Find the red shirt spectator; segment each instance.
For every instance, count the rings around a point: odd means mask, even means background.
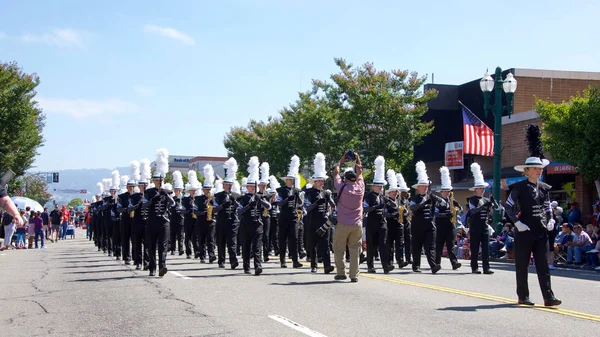
[[[62,208],[62,221],[63,223],[66,222],[68,223],[69,222],[70,214],[68,210],[66,209],[66,205],[63,205]]]

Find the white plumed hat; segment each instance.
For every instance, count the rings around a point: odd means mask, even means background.
[[[120,182],[120,174],[118,170],[114,170],[111,174],[112,176],[110,190],[117,191],[119,190]]]
[[[267,162],[263,162],[260,166],[260,179],[259,183],[263,185],[267,185],[269,183],[270,171],[270,166]]]
[[[125,193],[127,190],[127,184],[129,180],[129,177],[126,175],[122,175],[120,178],[120,188],[119,193]]]
[[[298,156],[294,154],[291,159],[288,172],[286,176],[282,177],[281,176],[282,180],[289,179],[293,179],[298,180],[299,176],[298,177],[299,172],[300,160]]]
[[[429,186],[430,180],[429,182],[429,178],[427,174],[426,167],[423,161],[418,161],[416,164],[416,170],[418,177],[418,182],[411,187],[416,188],[418,187],[416,186],[423,185]]]
[[[387,181],[389,185],[388,192],[391,191],[395,191],[399,190],[398,185],[397,177],[395,171],[392,169],[388,169],[386,174],[387,176]]]
[[[184,187],[182,174],[179,170],[173,172],[173,185],[174,189],[183,189]]]
[[[199,181],[198,180],[196,171],[192,170],[189,170],[188,173],[188,180],[190,184],[191,185],[190,190],[196,190],[200,189],[201,186]]]
[[[313,180],[327,180],[328,178],[326,171],[326,165],[325,158],[324,154],[319,152],[315,156],[314,163],[313,161],[314,167],[314,173],[312,177],[310,178]]]
[[[450,173],[448,168],[446,166],[442,166],[440,169],[441,179],[441,185],[440,190],[445,191],[449,191],[453,189],[451,183]]]
[[[244,186],[257,184],[259,180],[259,161],[258,157],[254,156],[252,157],[251,157],[248,163],[248,168],[247,170],[249,175],[245,183],[241,184]]]
[[[157,150],[156,161],[156,168],[154,173],[152,177],[154,179],[164,179],[169,169],[168,157],[169,157],[168,151],[166,148],[162,148]]]
[[[374,162],[375,166],[373,181],[374,186],[375,185],[380,185],[385,186],[387,183],[385,179],[385,160],[383,156],[377,156]]]
[[[140,168],[140,164],[137,160],[133,160],[130,165],[131,173],[130,171],[131,176],[131,180],[133,180],[133,185],[137,184],[137,182],[141,179]],[[128,180],[128,184],[130,183]]]
[[[148,184],[151,177],[150,161],[145,158],[140,161],[140,167],[141,173],[139,181],[138,179],[138,184]]]
[[[210,189],[214,187],[215,176],[213,167],[209,164],[206,164],[203,168],[204,181],[203,185],[203,189]]]
[[[396,176],[398,183],[398,189],[403,192],[407,192],[410,191],[409,187],[408,187],[406,182],[402,174],[401,173],[397,173]]]
[[[237,162],[235,158],[231,157],[223,164],[224,168],[226,171],[226,176],[224,179],[224,183],[228,183],[232,184],[237,179],[236,176],[238,170],[238,166]]]
[[[473,191],[477,188],[485,188],[489,186],[490,185],[486,182],[484,180],[483,174],[480,165],[477,163],[472,163],[471,166],[471,171],[473,175],[474,179],[474,186],[469,189],[469,190]]]
[[[281,187],[281,186],[279,182],[275,176],[271,175],[269,178],[270,188],[269,192],[272,193],[277,193],[277,189]]]
[[[96,192],[96,196],[102,196],[104,191],[104,186],[102,182],[98,182],[96,185],[97,190]]]

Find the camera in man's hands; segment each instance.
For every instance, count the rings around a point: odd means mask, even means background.
[[[345,158],[350,161],[355,162],[356,160],[356,156],[353,150],[348,150],[345,155]]]

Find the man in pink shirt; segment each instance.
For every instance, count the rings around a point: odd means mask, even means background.
[[[334,185],[338,194],[337,211],[337,224],[334,233],[334,255],[337,274],[335,280],[346,280],[344,255],[346,250],[347,245],[350,253],[350,276],[351,282],[358,282],[357,278],[359,273],[359,258],[362,242],[362,230],[363,200],[365,189],[365,185],[363,177],[363,168],[358,154],[355,151],[353,154],[356,161],[354,170],[349,170],[344,173],[344,181],[340,176],[340,166],[349,160],[346,153],[343,155],[334,171]]]

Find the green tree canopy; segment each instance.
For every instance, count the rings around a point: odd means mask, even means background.
[[[26,74],[14,63],[0,63],[0,172],[5,172],[10,169],[18,176],[22,175],[30,168],[37,154],[37,150],[43,143],[42,131],[44,126],[45,117],[34,98],[36,94],[35,88],[39,85],[39,77],[35,74]]]
[[[35,200],[41,204],[42,206],[52,199],[52,194],[48,192],[48,187],[45,175],[26,175],[12,181],[9,185],[8,191],[9,195],[16,195],[26,197]]]
[[[71,200],[70,200],[67,205],[68,207],[72,207],[74,208],[78,206],[83,205],[83,200],[80,198],[75,198]]]
[[[342,59],[334,59],[341,72],[331,76],[332,82],[313,80],[313,87],[311,91],[301,93],[295,102],[281,109],[278,117],[270,117],[266,122],[251,120],[246,127],[235,126],[225,137],[224,143],[229,155],[237,159],[242,174],[246,175],[247,162],[251,156],[258,156],[260,160],[269,162],[272,174],[279,175],[286,173],[292,155],[298,155],[304,168],[311,170],[314,157],[318,151],[324,154],[330,171],[345,151],[351,149],[359,152],[366,168],[370,167],[377,156],[382,154],[386,159],[386,167],[398,169],[411,166],[414,146],[420,144],[423,137],[432,132],[433,122],[425,122],[421,119],[427,110],[426,103],[438,94],[433,90],[421,92],[426,78],[405,70],[377,71],[370,62],[360,67],[354,67]]]
[[[543,137],[545,149],[551,156],[553,160],[566,162],[576,167],[586,181],[596,181],[597,189],[600,189],[600,138],[598,134],[600,127],[600,87],[592,87],[568,101],[558,104],[548,101],[536,100],[536,111],[542,121]]]

